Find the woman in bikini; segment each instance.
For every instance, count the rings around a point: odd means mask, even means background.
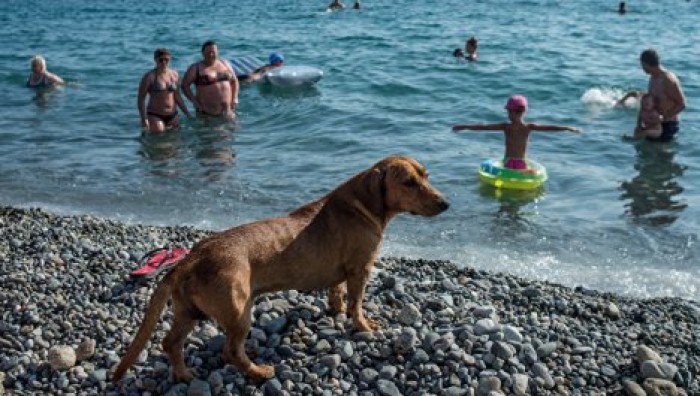
[[[181,85],[185,95],[193,104],[197,111],[198,115],[223,117],[228,120],[233,120],[238,102],[239,84],[232,67],[228,62],[219,58],[217,44],[213,41],[207,41],[202,46],[203,60],[193,64],[188,68]],[[196,84],[196,95],[190,88],[192,84]]]
[[[169,50],[165,48],[155,49],[154,58],[157,67],[145,73],[139,85],[137,103],[142,125],[145,131],[160,132],[179,126],[179,118],[176,105],[180,107],[187,117],[191,116],[179,92],[179,76],[177,72],[169,67],[172,56]],[[144,104],[147,94],[149,96],[148,105]]]
[[[56,75],[47,71],[45,59],[41,55],[36,55],[31,60],[31,69],[32,71],[26,82],[26,86],[30,88],[50,88],[55,86],[64,84],[64,80]]]

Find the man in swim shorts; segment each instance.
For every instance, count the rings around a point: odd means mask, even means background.
[[[658,104],[658,109],[661,114],[662,120],[662,132],[660,136],[656,137],[647,137],[647,140],[658,142],[670,142],[679,131],[679,113],[685,109],[686,105],[685,97],[678,79],[675,74],[661,66],[659,54],[653,49],[647,49],[642,52],[640,56],[641,66],[645,73],[650,75],[648,86],[648,92]],[[637,127],[641,127],[639,119]]]

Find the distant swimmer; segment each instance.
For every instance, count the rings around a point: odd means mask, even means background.
[[[333,0],[331,4],[328,6],[328,10],[332,11],[345,9],[344,8],[344,6],[340,0]]]
[[[273,69],[283,66],[284,60],[283,55],[276,53],[270,54],[268,59],[269,63],[256,69],[248,75],[240,77],[240,83],[251,83],[256,82],[262,79],[265,73]]]
[[[619,3],[618,13],[619,12],[621,14],[625,14],[627,11],[626,7],[626,3],[623,1]]]
[[[31,73],[26,82],[26,86],[30,88],[50,88],[59,85],[65,84],[64,80],[55,74],[48,72],[46,68],[46,61],[42,56],[36,55],[30,60],[31,68]]]
[[[476,37],[473,36],[467,40],[465,46],[466,55],[466,59],[470,61],[475,61],[478,57],[477,53],[478,41]]]
[[[158,48],[154,53],[155,68],[145,73],[140,82],[137,98],[137,105],[144,131],[160,132],[179,126],[178,106],[189,117],[191,116],[180,94],[179,81],[179,76],[177,71],[169,67],[172,57],[171,52],[165,48]],[[148,94],[149,98],[146,106],[145,99]]]
[[[652,49],[647,49],[641,53],[640,58],[641,66],[645,73],[650,75],[648,86],[647,93],[653,97],[657,104],[662,118],[662,134],[658,137],[647,137],[647,140],[661,142],[670,142],[680,130],[679,119],[679,114],[686,108],[686,100],[679,81],[675,74],[661,66],[660,57],[656,50]],[[639,119],[636,127],[641,127]]]
[[[353,9],[360,9],[361,7],[360,1],[358,0],[356,0],[353,6]]]
[[[569,131],[577,133],[581,133],[581,129],[571,126],[549,125],[542,124],[526,123],[523,118],[528,108],[528,102],[526,97],[519,95],[514,95],[509,98],[505,107],[508,113],[509,122],[493,124],[459,124],[453,126],[452,131],[456,132],[464,130],[497,131],[502,131],[505,136],[505,152],[503,162],[506,168],[519,170],[525,174],[529,171],[526,159],[529,137],[530,133],[534,131]]]
[[[452,52],[453,57],[458,58],[464,58],[465,55],[463,50],[461,48],[457,48]]]
[[[233,121],[238,103],[239,89],[239,84],[232,66],[225,60],[219,58],[218,45],[213,41],[208,41],[203,44],[201,49],[203,60],[190,65],[182,81],[181,87],[185,95],[193,104],[199,116],[212,116],[221,117]],[[193,83],[196,87],[196,95],[190,88]]]

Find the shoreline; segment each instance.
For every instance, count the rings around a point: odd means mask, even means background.
[[[130,342],[154,287],[153,281],[128,279],[142,253],[166,245],[190,246],[211,232],[187,227],[162,227],[126,224],[90,216],[57,216],[42,210],[1,207],[0,212],[0,294],[4,303],[0,337],[0,380],[7,394],[103,393],[196,394],[376,394],[393,395],[426,394],[466,395],[493,392],[524,394],[623,394],[650,383],[689,394],[700,394],[700,302],[675,298],[644,299],[520,278],[516,276],[460,267],[445,261],[381,257],[367,289],[364,306],[368,316],[381,324],[383,330],[373,333],[351,333],[351,322],[343,315],[327,316],[324,293],[281,292],[258,297],[253,325],[247,344],[256,361],[274,363],[278,377],[260,384],[250,382],[234,368],[219,361],[222,336],[213,323],[204,320],[191,335],[186,346],[186,364],[197,369],[198,379],[188,385],[170,383],[169,364],[159,348],[171,314],[166,310],[146,351],[119,384],[108,383],[108,371],[118,362]]]

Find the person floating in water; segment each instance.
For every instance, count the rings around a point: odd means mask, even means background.
[[[476,37],[472,36],[466,41],[465,45],[466,59],[470,61],[475,61],[478,57],[477,53],[478,41]]]
[[[528,167],[526,161],[529,136],[532,131],[569,131],[577,133],[582,133],[579,128],[570,126],[550,125],[531,123],[526,123],[523,118],[528,108],[528,102],[526,97],[519,95],[513,95],[508,100],[505,108],[508,112],[509,122],[492,124],[459,124],[453,126],[452,131],[456,132],[464,130],[503,131],[505,136],[505,153],[503,161],[505,167],[511,169],[519,170],[528,173]]]
[[[360,9],[361,7],[360,1],[358,0],[357,0],[354,2],[353,9]]]
[[[282,54],[272,53],[268,57],[269,63],[256,69],[248,75],[239,77],[240,82],[245,83],[253,83],[258,81],[262,79],[265,73],[273,69],[283,66],[284,58]]]
[[[453,57],[458,58],[464,58],[464,51],[460,48],[456,48],[453,52]]]
[[[45,59],[41,55],[32,56],[30,63],[31,67],[31,72],[26,82],[26,86],[30,88],[50,88],[59,85],[65,84],[64,80],[60,77],[47,71]]]

